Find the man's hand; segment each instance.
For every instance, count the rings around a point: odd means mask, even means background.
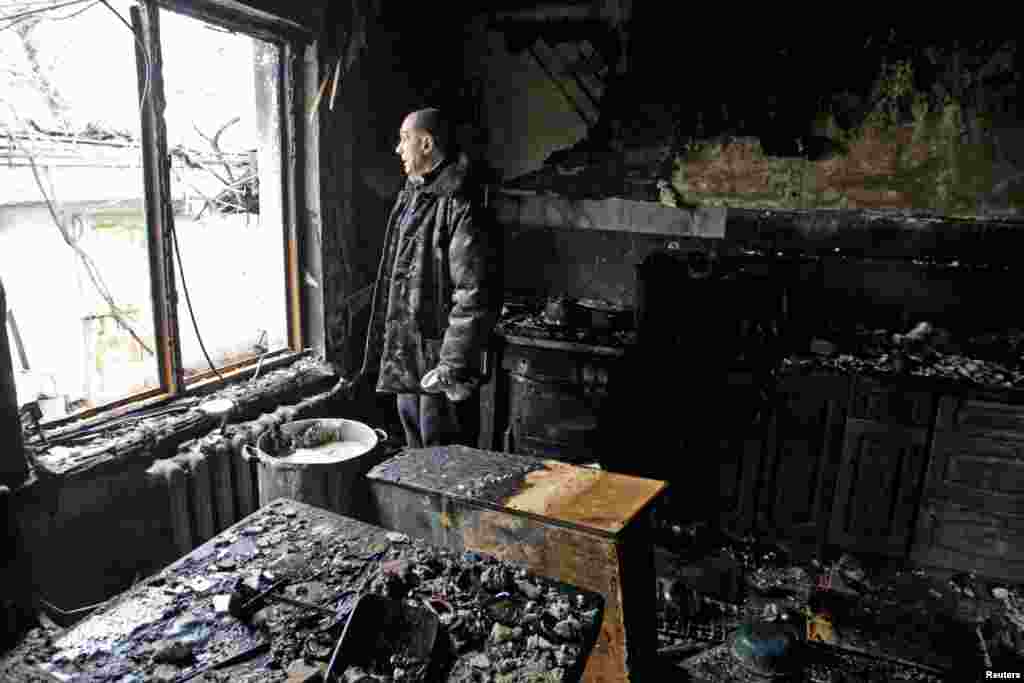
[[[447,363],[442,362],[438,364],[437,368],[438,379],[442,387],[450,387],[454,385],[454,378],[453,373],[450,367]]]

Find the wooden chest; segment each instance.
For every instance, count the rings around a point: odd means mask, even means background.
[[[533,572],[603,594],[606,602],[601,632],[584,673],[584,680],[598,682],[641,680],[642,665],[652,663],[656,641],[653,558],[647,510],[667,486],[664,482],[574,466],[561,462],[460,447],[440,447],[407,451],[373,468],[367,476],[374,506],[373,523],[452,549],[478,551],[521,564]]]

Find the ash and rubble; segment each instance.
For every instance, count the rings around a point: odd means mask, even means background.
[[[578,677],[602,619],[602,597],[529,574],[524,569],[480,554],[437,549],[409,537],[346,519],[340,526],[336,517],[319,518],[290,503],[269,505],[158,574],[142,582],[91,617],[64,632],[43,627],[33,630],[0,664],[0,671],[31,671],[39,680],[88,681],[127,683],[175,680],[226,658],[265,645],[270,646],[236,668],[207,672],[194,680],[311,681],[324,668],[359,594],[370,592],[426,607],[437,614],[442,627],[435,658],[444,669],[430,669],[397,653],[388,660],[388,671],[347,671],[341,680],[384,681],[569,681]],[[256,592],[278,583],[280,595],[333,610],[335,617],[301,607],[269,601],[247,619],[230,614],[230,597],[240,581]]]
[[[745,667],[733,650],[732,636],[741,625],[764,622],[791,626],[801,637],[798,671],[785,680],[820,683],[905,680],[922,681],[972,680],[984,669],[1013,671],[1024,669],[1024,585],[988,581],[968,572],[947,576],[902,566],[891,566],[849,554],[828,557],[798,556],[783,545],[757,542],[754,538],[740,538],[698,525],[668,525],[656,548],[659,654],[698,681],[765,680]],[[824,619],[829,627],[822,637],[808,641],[807,636]]]
[[[107,411],[99,416],[75,421],[57,428],[42,430],[25,428],[25,443],[37,474],[44,477],[72,476],[103,465],[133,458],[155,458],[162,452],[172,452],[182,443],[201,438],[207,442],[228,438],[238,442],[253,443],[258,435],[275,425],[294,420],[320,410],[330,396],[329,390],[336,378],[331,368],[316,358],[301,358],[284,367],[268,371],[245,382],[224,387],[205,399],[229,399],[234,406],[231,424],[225,429],[211,431],[220,419],[204,413],[200,407],[204,397],[192,396],[175,399],[169,403]]]
[[[492,451],[474,451],[469,456],[461,446],[427,448],[429,458],[392,458],[374,467],[369,474],[370,478],[398,484],[413,481],[420,487],[426,487],[433,491],[439,491],[447,495],[481,501],[500,502],[522,489],[527,478],[531,473],[548,469],[547,465],[540,459],[521,456],[513,458]]]
[[[957,342],[947,330],[934,327],[927,322],[922,322],[906,333],[895,333],[886,329],[870,329],[863,325],[848,333],[835,333],[833,340],[817,339],[814,345],[818,352],[813,355],[791,356],[783,360],[783,370],[820,369],[840,372],[874,374],[886,376],[901,375],[963,383],[980,389],[1011,390],[1018,391],[1024,388],[1024,331],[1013,329],[1000,333],[985,333]]]

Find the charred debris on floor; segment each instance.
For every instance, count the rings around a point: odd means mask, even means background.
[[[740,627],[756,624],[774,624],[796,635],[798,669],[791,680],[823,682],[890,680],[941,681],[980,670],[1020,670],[1024,665],[1024,586],[988,581],[973,574],[955,574],[948,578],[924,570],[890,564],[881,559],[842,553],[819,557],[791,552],[785,545],[742,538],[701,525],[667,524],[656,548],[659,654],[697,680],[761,680],[770,672],[751,670],[737,651],[736,636]]]

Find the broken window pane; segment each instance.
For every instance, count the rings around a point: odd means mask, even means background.
[[[139,95],[133,34],[102,4],[88,7],[39,12],[0,31],[0,159],[0,267],[11,315],[7,319],[19,404],[39,399],[47,419],[118,400],[159,386],[151,300],[140,143]],[[130,1],[115,0],[111,4],[127,18]]]
[[[217,368],[288,347],[282,201],[281,125],[279,91],[279,49],[276,45],[209,25],[195,19],[163,10],[160,17],[167,107],[166,114],[174,220],[184,274],[177,270],[178,316],[182,361],[187,379],[210,369],[197,337],[185,293],[186,286],[203,345]]]

